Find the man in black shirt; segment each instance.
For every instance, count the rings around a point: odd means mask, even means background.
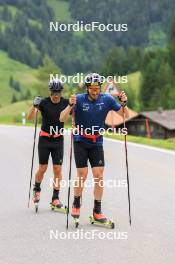
[[[59,198],[60,184],[62,177],[62,169],[64,140],[63,135],[60,134],[60,129],[64,128],[64,123],[59,121],[59,117],[61,112],[64,108],[68,106],[69,100],[65,99],[61,97],[61,93],[64,87],[62,83],[57,79],[53,79],[49,84],[50,96],[43,99],[40,97],[36,97],[34,100],[33,105],[29,111],[28,116],[29,121],[34,118],[38,109],[41,113],[42,117],[42,123],[41,130],[39,136],[38,148],[39,160],[39,168],[36,173],[35,178],[35,183],[33,191],[33,199],[34,203],[38,203],[40,199],[41,183],[48,166],[48,162],[50,154],[51,154],[53,165],[54,178],[53,189],[53,194],[52,198],[51,207],[53,210],[57,210],[64,208]]]

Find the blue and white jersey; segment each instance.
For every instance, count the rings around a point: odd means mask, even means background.
[[[98,130],[101,128],[104,128],[105,124],[105,120],[107,115],[110,110],[119,111],[121,107],[121,105],[115,101],[115,100],[112,96],[108,94],[100,93],[100,94],[97,100],[89,100],[87,92],[83,94],[78,94],[77,97],[77,102],[74,108],[75,122],[75,126],[83,129],[84,132],[90,134],[98,134]],[[82,141],[86,143],[98,145],[102,145],[103,143],[103,136],[101,136],[97,137],[96,142],[93,142],[90,138],[86,138],[82,135],[74,135],[74,140],[77,141]]]

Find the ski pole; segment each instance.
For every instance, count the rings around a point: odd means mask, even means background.
[[[126,169],[127,179],[127,187],[128,197],[128,201],[129,217],[129,222],[131,226],[131,205],[130,192],[130,188],[129,173],[128,157],[127,139],[127,135],[125,134],[124,133],[124,138],[125,154]],[[125,114],[124,105],[122,108],[123,108],[123,117],[124,131],[126,127]],[[118,84],[115,84],[116,88],[117,88],[119,93],[121,93],[121,90]]]
[[[68,200],[67,215],[67,221],[66,226],[67,230],[69,226],[69,217],[70,201],[70,186],[71,182],[72,166],[72,160],[73,144],[73,127],[75,127],[75,116],[74,109],[72,109],[72,124],[71,139],[70,151],[69,166],[69,180],[68,195]]]
[[[128,189],[127,187],[128,193],[128,198],[129,214],[129,222],[131,226],[131,209],[130,194],[130,188],[129,173],[128,158],[127,140],[127,138],[126,134],[124,134],[124,138],[125,150],[125,155],[126,165],[127,179],[127,183]],[[125,117],[125,112],[124,107],[122,107],[123,109],[123,117],[124,129],[126,128]]]
[[[33,172],[34,155],[35,149],[36,135],[37,128],[38,118],[38,109],[37,109],[35,117],[35,128],[34,135],[33,150],[32,157],[31,172],[30,182],[29,191],[28,206],[29,209],[30,199],[31,191],[31,187]]]

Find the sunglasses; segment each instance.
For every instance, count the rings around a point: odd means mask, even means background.
[[[90,87],[88,88],[90,91],[97,92],[98,92],[102,89],[99,87]]]
[[[51,94],[52,95],[60,95],[60,92],[56,91],[52,91]]]

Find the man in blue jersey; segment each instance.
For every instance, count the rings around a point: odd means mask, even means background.
[[[74,152],[77,171],[77,177],[74,189],[74,200],[71,215],[76,218],[79,218],[80,214],[80,199],[83,189],[82,181],[84,183],[88,174],[88,160],[90,163],[94,179],[94,203],[93,216],[95,220],[104,223],[108,220],[107,219],[102,212],[101,207],[101,203],[103,192],[103,177],[104,165],[103,136],[99,133],[101,128],[104,128],[107,113],[111,110],[117,111],[122,117],[124,110],[126,118],[128,115],[128,110],[126,105],[127,99],[124,91],[121,92],[119,96],[120,104],[116,102],[114,98],[107,94],[101,93],[102,78],[98,74],[94,73],[86,76],[85,87],[86,85],[86,93],[71,96],[69,100],[69,105],[60,113],[60,121],[65,122],[68,118],[72,110],[75,126],[80,131],[74,137]]]

